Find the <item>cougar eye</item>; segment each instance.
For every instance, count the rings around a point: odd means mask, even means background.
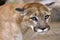
[[[31,17],[31,19],[37,21],[37,18],[35,17]]]
[[[45,19],[49,18],[50,15],[46,15],[45,18]]]

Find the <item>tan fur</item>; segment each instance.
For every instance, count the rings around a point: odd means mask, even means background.
[[[20,40],[19,36],[20,38],[20,35],[22,35],[21,31],[22,33],[21,27],[23,26],[20,26],[21,23],[23,19],[23,17],[19,14],[20,13],[16,11],[15,8],[19,8],[22,7],[18,4],[6,4],[8,5],[4,5],[0,7],[0,40]],[[31,3],[27,4],[24,6],[24,9],[33,8],[31,7],[36,7],[40,13],[40,16],[42,14],[40,9],[39,11],[39,7],[40,8],[45,10],[42,10],[48,12],[50,10],[46,9],[48,8],[43,5],[38,3],[29,4]],[[28,30],[25,29],[23,29],[23,33],[24,33]],[[29,20],[27,17],[28,20],[25,20],[29,22]],[[31,15],[33,15],[32,13]],[[26,27],[25,26],[25,28],[26,28]],[[26,30],[26,31],[25,32],[25,30]]]
[[[6,4],[8,5],[4,5],[0,7],[0,40],[22,40],[18,37],[22,35],[21,32],[20,27],[17,25],[22,22],[21,20],[21,16],[20,18],[19,13],[15,12],[15,8],[17,7],[21,7],[21,6],[14,4]],[[15,39],[15,37],[16,37],[16,38]]]

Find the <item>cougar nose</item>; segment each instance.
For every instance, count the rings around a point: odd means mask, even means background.
[[[46,27],[42,28],[39,29],[43,30],[47,28]]]

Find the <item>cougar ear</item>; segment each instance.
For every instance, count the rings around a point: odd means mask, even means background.
[[[15,8],[16,12],[17,11],[23,12],[24,10],[24,8]]]
[[[49,6],[53,5],[55,2],[51,2],[51,3],[45,5]]]
[[[40,2],[43,4],[47,5],[45,6],[50,6],[55,3],[55,0],[41,0]]]
[[[47,6],[49,10],[52,10],[52,6],[55,4],[55,0],[42,0],[39,2]]]
[[[28,13],[26,13],[24,8],[15,8],[16,11],[20,12],[21,17],[22,16],[24,16]]]

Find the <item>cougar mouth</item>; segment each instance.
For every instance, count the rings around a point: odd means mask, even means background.
[[[43,33],[47,32],[50,28],[47,27],[41,28],[34,27],[34,32]]]

